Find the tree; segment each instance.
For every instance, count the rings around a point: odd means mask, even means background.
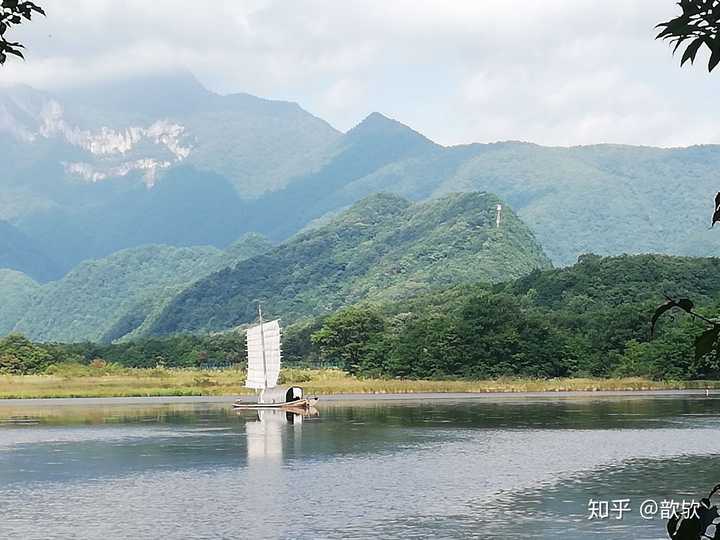
[[[711,53],[708,66],[710,72],[720,63],[720,0],[680,0],[678,4],[682,10],[682,14],[666,22],[661,23],[656,26],[662,29],[655,39],[668,40],[673,47],[673,54],[680,48],[683,43],[687,43],[681,59],[681,67],[689,60],[693,64],[698,52],[704,45]]]
[[[31,374],[38,373],[50,364],[53,356],[43,347],[35,344],[23,336],[18,334],[12,334],[4,338],[0,339],[0,373],[17,374]]]
[[[343,310],[329,317],[321,329],[311,335],[311,339],[313,343],[319,346],[323,356],[332,359],[339,360],[343,368],[352,374],[359,371],[361,366],[376,349],[377,341],[381,338],[384,327],[384,319],[371,308],[360,306]]]
[[[4,64],[9,54],[24,59],[24,56],[20,49],[25,47],[18,42],[11,42],[6,39],[5,34],[15,26],[22,23],[23,19],[30,21],[34,12],[45,16],[44,10],[32,1],[9,0],[2,0],[0,7],[0,65]]]

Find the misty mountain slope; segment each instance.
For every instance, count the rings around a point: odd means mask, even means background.
[[[311,221],[331,211],[337,210],[339,206],[353,204],[357,199],[339,201],[335,194],[347,185],[372,173],[378,169],[400,160],[419,156],[440,155],[443,148],[403,124],[374,112],[339,140],[334,156],[319,170],[293,180],[286,188],[269,194],[255,202],[250,209],[251,215],[256,216],[249,227],[277,240],[285,239],[301,229]],[[388,190],[378,189],[379,193]],[[281,219],[270,219],[274,216]]]
[[[58,275],[59,269],[56,263],[38,246],[25,234],[7,222],[0,221],[0,269],[14,269],[25,273],[39,281],[47,281]]]
[[[397,196],[381,194],[372,196],[358,203],[325,225],[295,237],[265,254],[245,261],[200,280],[177,296],[166,308],[151,329],[155,335],[187,331],[210,331],[221,330],[252,321],[255,316],[255,302],[261,299],[268,316],[280,316],[288,323],[309,316],[329,313],[342,306],[366,299],[400,298],[428,288],[457,283],[481,281],[497,282],[526,274],[535,268],[548,268],[550,263],[526,226],[507,208],[501,229],[495,228],[496,206],[500,200],[492,194],[471,193],[462,195],[452,195],[427,203],[414,205]]]
[[[207,246],[183,248],[160,245],[151,245],[119,251],[106,258],[84,262],[60,280],[39,286],[21,273],[0,270],[0,293],[14,301],[8,309],[4,309],[0,321],[0,336],[14,329],[38,340],[65,341],[91,340],[108,342],[142,333],[172,298],[195,280],[227,266],[234,266],[244,259],[262,254],[272,247],[268,242],[258,235],[247,235],[234,242],[226,252]]]
[[[153,189],[147,190],[140,181],[132,188],[116,193],[103,203],[78,207],[56,208],[36,214],[19,222],[19,226],[67,271],[83,260],[107,256],[116,251],[150,243],[186,247],[198,245],[213,245],[222,249],[245,232],[244,204],[228,180],[214,173],[198,171],[188,166],[173,168]]]
[[[8,134],[30,148],[46,142],[59,146],[70,146],[76,151],[61,161],[68,177],[93,182],[126,175],[131,171],[141,171],[150,185],[164,169],[183,162],[227,176],[242,196],[252,196],[283,186],[288,179],[313,169],[323,163],[324,149],[334,144],[341,134],[324,121],[312,115],[293,103],[269,100],[245,94],[221,95],[209,92],[189,73],[171,73],[115,81],[53,94],[38,91],[26,86],[0,88],[0,133]]]
[[[52,94],[21,86],[0,89],[0,157],[5,165],[0,182],[0,218],[9,220],[61,266],[53,277],[58,277],[83,260],[105,256],[117,250],[152,243],[164,243],[181,246],[208,244],[223,247],[248,228],[242,199],[282,187],[293,179],[318,168],[336,151],[341,134],[324,122],[292,103],[262,99],[245,94],[223,96],[207,91],[189,74],[172,74],[109,82],[105,84]],[[14,265],[20,270],[33,273],[33,269]]]
[[[652,252],[682,255],[720,255],[720,236],[707,229],[720,159],[720,146],[667,149],[611,145],[560,148],[513,142],[442,147],[404,125],[375,113],[344,135],[292,103],[260,99],[244,94],[221,96],[204,89],[191,75],[176,74],[117,81],[53,95],[22,86],[0,89],[0,158],[6,166],[0,181],[0,216],[24,233],[33,247],[57,263],[60,275],[84,259],[102,257],[117,250],[155,242],[183,246],[206,244],[223,247],[242,233],[261,232],[275,241],[283,241],[313,223],[318,225],[368,195],[390,191],[417,202],[455,192],[486,191],[498,194],[528,224],[554,263],[568,264],[587,251],[605,255]],[[43,269],[14,266],[41,277]]]
[[[345,186],[331,197],[338,208],[381,188],[419,201],[452,192],[484,190],[492,191],[504,199],[532,229],[548,254],[557,264],[571,264],[582,253],[592,252],[604,255],[653,252],[686,255],[720,255],[720,237],[708,229],[713,194],[718,190],[714,172],[720,165],[720,145],[678,149],[664,149],[607,145],[566,148],[550,148],[524,143],[510,142],[450,148],[442,153],[443,157],[425,156],[395,162]]]
[[[214,248],[179,248],[164,246],[148,246],[118,252],[105,259],[86,261],[66,275],[62,280],[45,285],[41,299],[33,304],[15,326],[15,330],[39,340],[50,341],[100,340],[112,321],[123,314],[130,306],[150,295],[162,296],[168,287],[172,292],[178,285],[191,282],[213,268],[222,253]]]

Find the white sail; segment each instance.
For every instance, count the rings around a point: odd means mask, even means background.
[[[281,361],[281,333],[278,319],[251,327],[247,331],[247,342],[248,364],[246,387],[262,390],[275,387],[278,381]]]

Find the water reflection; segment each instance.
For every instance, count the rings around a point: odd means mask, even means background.
[[[260,461],[281,461],[283,456],[283,446],[288,434],[292,429],[293,441],[300,442],[301,432],[304,418],[316,417],[320,415],[316,409],[310,408],[309,410],[300,412],[277,410],[261,410],[253,411],[256,417],[254,421],[248,420],[245,425],[245,430],[247,438],[247,449],[248,465]],[[237,413],[241,416],[248,416],[244,413]]]

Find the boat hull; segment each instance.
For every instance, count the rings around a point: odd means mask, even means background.
[[[278,403],[250,403],[239,401],[233,402],[233,408],[240,410],[275,409],[290,410],[307,410],[313,407],[317,402],[320,399],[316,397],[310,397],[288,402]]]

